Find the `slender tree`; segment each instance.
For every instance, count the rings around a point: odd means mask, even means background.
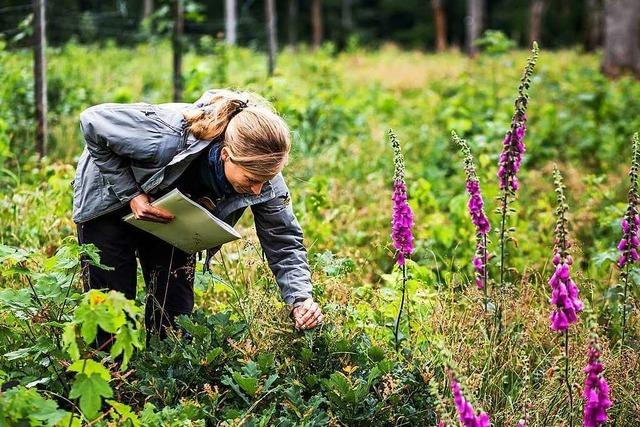
[[[265,0],[265,7],[266,29],[268,44],[268,73],[270,77],[274,73],[277,51],[277,26],[276,22],[277,18],[275,0]]]
[[[154,9],[154,4],[153,0],[144,0],[143,5],[143,19],[149,18],[152,13],[153,13]]]
[[[446,50],[447,46],[447,37],[446,14],[442,0],[431,0],[431,5],[434,16],[435,25],[436,33],[436,49],[438,52],[442,52]]]
[[[605,19],[604,52],[601,68],[603,73],[610,77],[617,77],[626,72],[630,72],[640,79],[640,0],[606,0],[605,7]]]
[[[225,35],[227,44],[231,45],[235,45],[237,42],[237,29],[236,6],[236,0],[225,0]]]
[[[531,45],[535,41],[540,42],[540,37],[542,25],[542,19],[544,11],[545,5],[544,0],[533,0],[530,5],[529,28],[529,44]]]
[[[467,52],[471,57],[475,57],[478,51],[478,47],[474,43],[481,35],[483,29],[484,11],[484,0],[467,0],[467,15],[466,19],[467,37]]]
[[[311,7],[312,40],[312,44],[314,49],[319,48],[322,42],[323,36],[323,30],[322,7],[321,0],[312,0]]]
[[[41,158],[46,155],[47,147],[47,119],[46,119],[48,107],[47,98],[46,59],[45,53],[46,43],[46,24],[45,20],[46,0],[34,0],[33,5],[34,19],[33,19],[35,43],[34,48],[34,76],[37,126],[36,131],[36,143],[35,150],[38,157]]]

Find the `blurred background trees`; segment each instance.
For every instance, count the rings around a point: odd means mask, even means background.
[[[533,37],[545,48],[584,46],[588,51],[602,45],[605,5],[604,0],[567,0],[563,1],[537,0],[367,0],[274,0],[279,45],[305,43],[315,46],[330,40],[340,49],[344,49],[350,37],[371,48],[390,40],[404,47],[441,50],[448,46],[474,49],[470,42],[487,29],[500,30],[521,46],[528,45]],[[48,41],[54,45],[73,39],[83,42],[113,40],[121,44],[134,44],[167,30],[168,24],[161,22],[171,14],[171,0],[58,0],[47,5]],[[267,49],[265,0],[185,0],[185,35],[190,38],[206,34],[223,36],[228,43]],[[1,0],[0,5],[0,32],[9,40],[22,32],[20,23],[32,15],[32,3],[27,0]],[[636,0],[611,0],[613,14],[618,4],[626,11],[625,15],[631,22],[638,5]],[[28,44],[29,37],[21,37],[19,42]]]

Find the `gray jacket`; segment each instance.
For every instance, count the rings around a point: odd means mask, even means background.
[[[140,193],[153,193],[169,188],[199,153],[207,147],[211,141],[198,139],[184,129],[182,110],[204,106],[216,91],[207,91],[195,104],[175,103],[154,105],[145,103],[123,104],[108,103],[91,107],[80,113],[80,122],[86,145],[79,160],[74,181],[73,220],[77,223],[82,223],[120,208]],[[259,195],[235,194],[215,200],[214,215],[234,226],[248,206],[252,208],[257,235],[285,302],[295,306],[294,301],[310,297],[312,287],[302,230],[293,212],[287,187],[281,173],[264,185]]]

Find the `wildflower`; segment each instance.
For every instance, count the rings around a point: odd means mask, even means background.
[[[407,273],[405,262],[406,258],[413,252],[413,236],[412,232],[413,222],[413,214],[407,200],[407,190],[404,175],[405,170],[403,157],[398,139],[391,129],[389,135],[394,151],[394,190],[392,198],[393,202],[392,231],[391,235],[397,254],[397,264],[402,268],[402,293],[399,310],[394,325],[394,339],[396,350],[399,348],[400,336],[399,331],[406,293]]]
[[[517,176],[521,166],[522,156],[526,152],[526,147],[524,143],[524,138],[526,131],[526,114],[518,115],[517,111],[513,118],[511,128],[507,133],[503,141],[503,150],[499,158],[499,166],[497,175],[499,179],[499,185],[501,190],[509,190],[515,193],[519,188],[519,182]]]
[[[393,145],[395,170],[393,181],[393,194],[392,198],[393,204],[392,231],[391,235],[397,254],[397,264],[401,266],[405,264],[405,260],[413,251],[413,236],[412,232],[413,222],[413,214],[407,200],[407,189],[404,177],[405,168],[404,161],[399,142],[395,134],[389,129],[389,135]]]
[[[620,279],[623,285],[623,302],[621,347],[624,343],[626,328],[627,306],[627,293],[629,281],[629,269],[640,257],[638,253],[638,246],[640,246],[640,240],[638,236],[638,232],[640,224],[640,218],[638,210],[639,199],[638,188],[638,170],[640,166],[639,155],[639,140],[638,133],[635,133],[632,138],[632,158],[630,174],[630,188],[628,194],[628,205],[624,216],[621,221],[621,225],[623,236],[618,245],[618,249],[621,253],[619,258],[617,264],[621,269]]]
[[[499,179],[499,185],[501,190],[515,193],[519,188],[519,182],[517,176],[521,166],[522,156],[526,150],[524,139],[526,131],[526,112],[528,104],[528,95],[526,91],[529,87],[531,78],[538,56],[538,46],[534,43],[531,56],[528,61],[522,76],[518,91],[518,95],[515,102],[515,109],[510,128],[503,140],[503,149],[499,159],[498,170],[497,175]]]
[[[524,70],[518,89],[518,95],[515,101],[515,110],[511,121],[511,125],[503,140],[503,148],[499,157],[497,174],[501,193],[499,197],[499,205],[497,210],[501,217],[499,233],[500,237],[500,287],[504,284],[506,265],[505,259],[506,255],[506,243],[509,239],[509,230],[507,219],[512,211],[510,204],[520,186],[517,175],[521,167],[522,157],[526,150],[524,142],[527,118],[526,113],[528,105],[528,90],[539,52],[537,44],[534,42],[531,53]]]
[[[601,375],[604,369],[602,364],[599,359],[600,355],[595,339],[590,343],[588,357],[588,363],[583,371],[587,374],[584,387],[583,396],[585,400],[583,415],[583,427],[599,427],[608,421],[607,411],[612,405],[609,395],[609,387],[605,378]]]
[[[623,236],[617,247],[621,254],[618,260],[617,264],[621,269],[628,264],[632,264],[640,258],[638,252],[640,244],[640,240],[638,234],[640,223],[640,217],[638,213],[638,204],[639,200],[638,189],[638,135],[636,132],[632,139],[632,164],[630,172],[631,181],[628,196],[628,204],[627,209],[621,223],[621,227]]]
[[[554,166],[554,180],[558,206],[556,208],[557,220],[555,230],[553,263],[556,269],[548,282],[552,289],[550,303],[556,306],[550,317],[551,327],[554,331],[566,331],[570,325],[577,322],[577,313],[583,310],[584,305],[579,298],[579,291],[575,283],[570,276],[570,267],[573,263],[573,258],[567,252],[571,245],[568,239],[568,222],[566,217],[567,207],[562,176],[558,169]]]
[[[448,373],[450,381],[450,385],[454,398],[454,402],[459,415],[459,419],[463,427],[490,427],[490,422],[488,414],[484,412],[480,412],[477,416],[472,406],[464,397],[461,390],[460,385],[456,380],[451,370],[448,370]]]
[[[484,204],[480,189],[480,184],[477,176],[473,159],[470,149],[466,141],[458,137],[454,130],[452,132],[452,138],[460,147],[464,156],[464,167],[466,175],[466,188],[469,195],[468,208],[471,219],[476,229],[476,250],[472,262],[476,272],[476,284],[479,289],[484,289],[486,280],[487,248],[486,236],[491,229],[489,221],[484,211]]]

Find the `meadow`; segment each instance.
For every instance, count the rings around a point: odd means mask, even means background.
[[[608,410],[610,426],[635,426],[640,418],[640,404],[634,394],[640,385],[639,271],[629,262],[618,268],[621,221],[628,212],[633,133],[640,131],[640,85],[629,77],[610,82],[598,72],[600,56],[571,50],[541,51],[528,90],[526,146],[508,221],[502,281],[500,271],[499,157],[514,114],[514,102],[529,52],[521,50],[471,59],[455,51],[439,54],[400,50],[391,44],[372,51],[353,45],[338,54],[330,43],[317,51],[282,51],[274,77],[266,78],[266,58],[252,50],[225,46],[205,37],[185,58],[185,101],[196,100],[206,88],[228,87],[252,90],[271,100],[293,130],[294,149],[285,174],[313,268],[314,296],[325,312],[325,324],[308,332],[295,332],[247,216],[238,227],[246,239],[226,246],[214,259],[212,274],[196,273],[196,313],[180,320],[181,329],[166,340],[145,342],[141,324],[143,285],[135,302],[104,292],[81,293],[78,256],[84,254],[99,262],[94,249],[77,246],[71,214],[71,178],[83,145],[77,114],[88,106],[103,102],[170,102],[171,51],[168,44],[143,44],[133,48],[69,43],[49,50],[50,154],[40,162],[33,155],[31,52],[0,49],[0,269],[2,283],[0,293],[0,418],[8,425],[224,425],[228,426],[421,425],[459,425],[450,385],[459,383],[466,400],[490,417],[492,426],[581,426],[588,349],[595,336],[613,404]],[[572,256],[572,274],[584,307],[566,334],[550,329],[550,279],[556,270],[558,203],[563,200],[562,223],[571,246],[561,248],[563,260]],[[487,281],[490,298],[475,283],[476,229],[469,215],[464,156],[451,136],[452,129],[468,144],[492,229],[487,235]],[[394,153],[388,131],[392,128],[401,146],[414,243],[403,278],[391,237]],[[122,365],[89,349],[97,325],[115,331]],[[564,178],[563,198],[557,198],[554,166]],[[404,291],[403,314],[396,321]]]

